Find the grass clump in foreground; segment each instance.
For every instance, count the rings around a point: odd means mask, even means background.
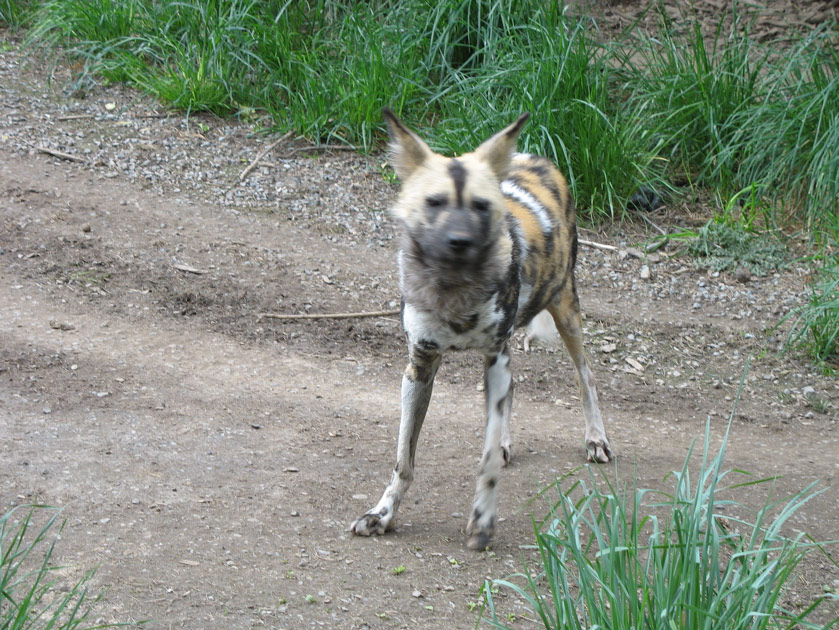
[[[102,597],[101,593],[91,596],[88,586],[96,570],[89,571],[68,588],[55,574],[62,568],[51,563],[51,557],[63,526],[57,526],[58,511],[54,511],[44,524],[34,528],[33,517],[52,510],[43,506],[32,506],[28,508],[15,508],[0,516],[0,630],[87,630],[115,626],[88,621]]]
[[[839,616],[823,626],[807,621],[825,599],[836,595],[823,595],[801,611],[788,610],[782,603],[795,569],[809,548],[821,546],[804,540],[804,533],[789,539],[781,531],[786,523],[804,504],[818,494],[813,484],[791,497],[766,504],[748,520],[736,515],[751,511],[739,502],[717,498],[721,482],[732,472],[722,470],[727,434],[716,456],[710,454],[710,425],[706,425],[702,462],[694,484],[689,466],[692,448],[680,472],[673,472],[674,487],[671,493],[633,487],[631,494],[605,479],[605,483],[577,481],[564,489],[558,480],[555,487],[561,497],[541,526],[534,524],[541,566],[536,570],[485,583],[483,620],[495,628],[510,628],[495,610],[498,591],[505,588],[519,595],[544,628],[568,630],[722,630],[786,628],[828,629],[839,623]],[[765,479],[732,485],[724,490],[772,481]]]

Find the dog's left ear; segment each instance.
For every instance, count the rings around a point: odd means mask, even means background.
[[[476,156],[487,162],[499,181],[506,178],[512,156],[516,146],[516,142],[521,130],[531,114],[525,112],[513,123],[481,144],[474,152]]]
[[[383,108],[382,112],[386,122],[390,139],[389,146],[389,155],[390,161],[398,177],[404,182],[414,171],[425,163],[433,153],[426,143],[415,133],[405,126],[399,118],[388,108]]]

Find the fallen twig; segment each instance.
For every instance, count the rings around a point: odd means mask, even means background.
[[[661,234],[666,236],[667,235],[667,231],[662,228],[655,223],[643,214],[640,214],[641,217],[655,229]]]
[[[260,313],[258,317],[260,319],[267,318],[271,319],[288,320],[328,319],[341,319],[356,318],[379,317],[391,316],[401,314],[399,309],[366,312],[322,313],[310,314],[289,314],[267,313]]]
[[[183,272],[190,273],[198,275],[202,275],[207,273],[206,271],[202,270],[183,264],[173,263],[173,267],[178,270]]]
[[[68,121],[86,119],[91,119],[95,117],[95,114],[79,114],[75,115],[68,115],[60,116],[55,119],[58,121]]]
[[[51,155],[65,160],[83,163],[87,162],[87,160],[83,158],[67,153],[45,147],[37,147],[37,151]]]
[[[288,139],[293,133],[293,131],[289,131],[263,149],[257,156],[242,172],[239,177],[239,181],[243,181],[251,171],[255,168],[262,158],[280,143]]]
[[[618,248],[614,246],[599,243],[582,239],[578,239],[578,242],[583,245],[610,251],[616,251]]]

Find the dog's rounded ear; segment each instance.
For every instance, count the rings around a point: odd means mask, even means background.
[[[414,132],[407,128],[389,108],[383,108],[382,112],[387,125],[390,140],[389,145],[389,160],[398,177],[404,181],[433,154],[427,144]]]
[[[516,141],[522,129],[530,114],[526,111],[513,123],[481,144],[474,152],[476,156],[488,163],[499,182],[506,178],[513,153],[516,147]]]

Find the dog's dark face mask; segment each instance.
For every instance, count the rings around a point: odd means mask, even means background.
[[[506,203],[500,189],[500,183],[506,176],[517,136],[527,117],[522,115],[517,121],[482,144],[474,151],[455,158],[448,158],[433,152],[421,138],[402,124],[389,110],[384,110],[390,136],[390,161],[402,181],[402,191],[392,210],[394,216],[402,222],[405,232],[404,251],[425,265],[447,273],[470,272],[480,268],[496,247],[506,215]]]
[[[455,178],[453,190],[429,194],[423,199],[421,211],[424,219],[408,227],[409,235],[419,253],[428,263],[454,271],[460,268],[470,269],[482,264],[491,250],[495,237],[496,214],[490,206],[490,200],[475,196],[468,200],[463,193],[463,184]],[[456,168],[450,169],[460,174],[457,161],[451,160]]]

